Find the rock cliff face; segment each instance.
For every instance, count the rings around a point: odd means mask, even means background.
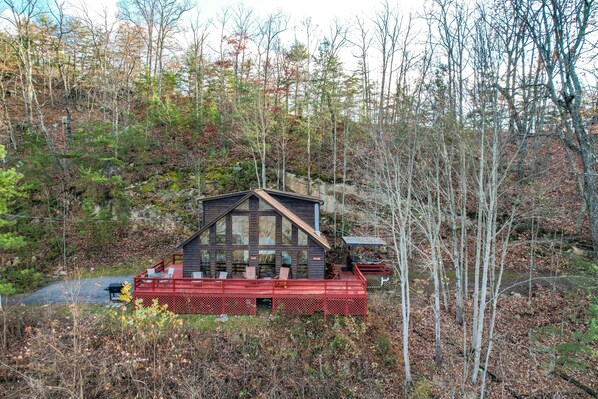
[[[175,186],[168,176],[154,176],[146,181],[132,185],[127,188],[127,194],[131,201],[130,221],[133,230],[148,224],[155,226],[168,232],[182,231],[187,232],[196,230],[198,223],[198,209],[197,202],[198,194],[194,175],[180,177]],[[333,215],[336,202],[338,216],[344,211],[345,217],[353,222],[362,222],[368,220],[367,214],[355,203],[360,203],[366,198],[367,194],[357,187],[347,183],[336,183],[336,197],[334,184],[316,178],[312,183],[311,195],[321,198],[324,202],[321,212]],[[286,191],[308,195],[307,179],[303,176],[287,173],[286,184]],[[225,193],[224,189],[216,182],[210,182],[202,187],[202,196],[206,197]],[[345,197],[345,206],[343,211],[342,204],[342,196],[344,191]],[[245,188],[239,187],[237,191],[241,191]]]
[[[342,210],[342,199],[343,191],[345,194],[345,215],[355,221],[363,221],[367,220],[367,216],[365,212],[352,204],[353,200],[357,200],[364,201],[366,194],[356,186],[344,183],[336,183],[336,197],[335,194],[335,186],[331,183],[325,182],[319,179],[314,179],[312,183],[311,195],[321,198],[324,202],[321,212],[332,213],[334,212],[335,201],[339,214]],[[286,190],[301,194],[308,195],[308,183],[305,177],[287,173],[286,182]]]

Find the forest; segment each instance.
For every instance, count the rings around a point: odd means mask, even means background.
[[[595,0],[428,0],[411,12],[388,0],[376,3],[368,13],[318,24],[311,18],[297,18],[274,6],[265,14],[244,1],[226,6],[209,18],[202,14],[201,0],[120,0],[115,12],[91,10],[87,2],[69,4],[56,0],[4,0],[0,1],[0,292],[3,299],[0,359],[0,389],[2,397],[103,398],[118,392],[129,397],[334,398],[474,398],[598,398],[598,195],[596,136],[598,132],[597,6]],[[257,188],[295,191],[324,198],[322,231],[338,249],[344,234],[382,236],[388,243],[394,271],[390,289],[369,294],[368,321],[340,318],[324,323],[320,317],[240,317],[223,324],[210,317],[175,316],[162,309],[142,315],[91,304],[24,306],[10,300],[58,279],[136,273],[173,252],[175,246],[198,227],[199,202],[203,197]]]

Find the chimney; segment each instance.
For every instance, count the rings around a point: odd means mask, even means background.
[[[315,202],[314,205],[314,229],[317,235],[320,236],[320,225],[319,227],[320,221],[320,204],[317,202]]]

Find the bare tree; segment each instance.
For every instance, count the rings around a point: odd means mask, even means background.
[[[34,100],[33,58],[33,48],[34,44],[32,31],[34,20],[40,13],[39,7],[36,0],[30,0],[16,3],[12,0],[3,0],[4,6],[0,11],[0,18],[9,24],[17,34],[13,36],[9,34],[6,36],[14,38],[10,42],[18,56],[23,100],[27,122],[28,124],[32,125],[34,116],[33,104]]]
[[[267,149],[267,138],[270,127],[270,121],[268,116],[269,108],[269,95],[271,68],[272,70],[271,60],[272,54],[277,44],[277,38],[282,32],[286,30],[288,19],[281,11],[276,13],[268,15],[258,26],[259,33],[257,38],[258,52],[257,67],[258,65],[258,74],[257,78],[260,83],[257,89],[255,98],[257,107],[258,126],[257,130],[256,145],[261,165],[261,187],[266,189],[267,185],[266,161]]]
[[[411,230],[409,226],[412,222],[413,177],[417,148],[415,132],[410,132],[404,140],[397,140],[391,134],[380,142],[379,158],[369,176],[370,185],[369,189],[378,197],[376,203],[382,204],[381,217],[382,221],[389,230],[398,267],[401,297],[402,341],[402,346],[406,385],[412,384],[413,378],[411,372],[411,366],[409,344],[411,307],[409,273],[410,258],[408,254],[408,249],[412,244]],[[379,179],[378,183],[374,183],[372,177]]]
[[[191,22],[191,30],[192,38],[188,50],[187,64],[189,72],[190,85],[194,99],[196,117],[200,126],[204,126],[203,115],[204,86],[206,57],[205,50],[206,44],[209,34],[207,24],[203,25],[197,19]]]
[[[146,59],[146,64],[150,77],[157,79],[158,86],[157,91],[158,97],[161,97],[162,87],[162,74],[165,51],[167,47],[167,41],[177,32],[179,22],[184,13],[188,11],[193,7],[189,0],[122,0],[119,4],[121,15],[123,19],[131,22],[137,26],[144,29],[147,52]]]
[[[591,23],[591,17],[596,13],[596,3],[592,0],[581,0],[570,2],[556,0],[548,1],[527,0],[523,2],[511,2],[517,21],[525,26],[529,32],[537,50],[546,74],[546,87],[551,100],[558,110],[564,127],[560,135],[563,142],[581,159],[583,167],[583,197],[587,207],[594,254],[594,261],[598,263],[598,186],[596,176],[596,144],[593,135],[588,133],[588,121],[583,117],[584,103],[584,86],[579,75],[580,64],[587,57],[595,56],[596,43],[588,40],[595,28]]]

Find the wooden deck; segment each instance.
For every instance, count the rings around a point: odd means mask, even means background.
[[[138,294],[145,293],[166,294],[170,293],[181,294],[205,295],[224,294],[238,294],[255,296],[257,298],[272,298],[276,296],[315,295],[367,295],[366,286],[363,280],[351,272],[342,272],[339,279],[310,280],[308,279],[288,280],[264,279],[229,279],[205,278],[199,279],[182,277],[182,264],[173,264],[166,268],[174,268],[174,274],[172,278],[162,277],[150,278],[144,273],[134,277],[134,292]]]
[[[173,278],[163,277],[149,278],[146,271],[134,278],[133,294],[135,299],[141,299],[148,305],[155,297],[160,303],[169,305],[169,309],[176,313],[206,313],[255,314],[257,299],[272,299],[272,313],[280,308],[290,314],[311,314],[318,311],[328,314],[359,315],[365,318],[367,305],[367,281],[358,269],[354,272],[341,272],[339,278],[318,280],[302,279],[279,280],[275,279],[247,279],[229,278],[225,279],[209,278],[182,278],[182,265],[179,258],[173,256],[170,266],[163,261],[153,266],[157,272],[164,272],[169,268],[174,268]]]

